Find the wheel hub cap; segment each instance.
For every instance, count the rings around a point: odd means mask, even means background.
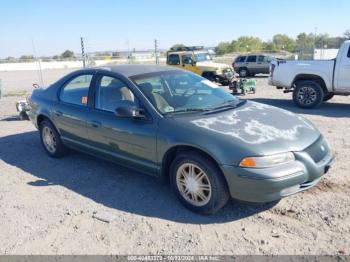
[[[46,148],[49,152],[54,153],[56,150],[56,140],[55,136],[53,132],[50,127],[45,126],[43,129],[43,141]]]
[[[208,177],[206,173],[198,166],[194,164],[190,163],[185,163],[179,167],[177,171],[176,178],[177,187],[180,193],[185,200],[191,204],[197,206],[203,206],[207,204],[211,198],[211,185]]]

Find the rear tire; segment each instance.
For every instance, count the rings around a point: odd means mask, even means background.
[[[314,81],[301,81],[297,83],[296,87],[293,92],[293,100],[296,105],[302,108],[310,109],[314,108],[318,106],[323,102],[324,96],[324,92],[320,84]]]
[[[218,166],[207,156],[198,152],[188,151],[179,154],[172,163],[170,169],[170,180],[171,186],[175,194],[182,204],[193,212],[204,214],[212,214],[216,212],[224,206],[230,197],[226,182]]]
[[[54,158],[58,158],[62,157],[68,153],[68,149],[67,148],[63,143],[61,139],[59,134],[54,126],[51,122],[47,120],[43,120],[40,124],[39,127],[41,142],[43,146],[45,151],[49,156]]]

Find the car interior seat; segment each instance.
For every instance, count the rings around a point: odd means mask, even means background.
[[[169,104],[160,94],[153,92],[153,87],[151,83],[147,82],[137,85],[139,86],[141,90],[151,102],[154,105],[163,113],[166,111],[165,109],[170,106],[169,105]]]

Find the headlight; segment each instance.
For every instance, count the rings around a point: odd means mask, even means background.
[[[241,160],[239,166],[249,168],[265,168],[272,167],[278,165],[287,163],[295,160],[294,154],[291,152],[287,152],[289,153],[283,153],[274,155],[258,157],[247,157]]]

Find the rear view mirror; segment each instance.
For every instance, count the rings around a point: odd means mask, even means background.
[[[136,106],[121,106],[116,109],[115,114],[117,117],[124,118],[128,118],[143,119],[147,119],[143,109],[135,107]]]

